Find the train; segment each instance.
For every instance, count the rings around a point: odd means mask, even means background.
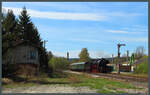
[[[95,61],[92,60],[87,62],[83,62],[75,63],[70,64],[70,70],[75,71],[87,72],[96,73],[109,73],[113,71],[113,66],[109,66],[108,63],[109,65],[109,60],[108,60],[104,58],[100,58],[102,59],[93,60]]]

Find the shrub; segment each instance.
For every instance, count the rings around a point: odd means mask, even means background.
[[[148,57],[146,56],[143,57],[144,61],[140,64],[138,64],[136,68],[135,73],[142,74],[148,74]]]
[[[7,77],[16,75],[16,73],[18,69],[18,68],[17,64],[2,64],[2,77]]]
[[[70,63],[66,58],[62,57],[52,57],[50,61],[49,59],[49,69],[50,67],[53,71],[57,71],[69,69],[69,65]]]

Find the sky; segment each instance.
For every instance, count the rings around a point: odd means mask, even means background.
[[[134,52],[138,46],[143,46],[145,49],[145,53],[148,54],[148,2],[3,2],[2,4],[3,12],[7,12],[8,9],[12,9],[16,16],[20,15],[21,10],[25,6],[28,12],[31,17],[31,21],[35,24],[40,34],[42,40],[47,40],[46,47],[47,50],[52,52],[54,55],[59,56],[66,57],[68,51],[71,58],[77,58],[82,48],[87,48],[91,58],[112,57],[112,53],[115,57],[117,54],[117,45],[119,42],[127,45],[121,47],[121,55],[125,54],[128,49],[130,54]]]

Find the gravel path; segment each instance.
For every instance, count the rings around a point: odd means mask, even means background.
[[[42,85],[38,86],[26,87],[11,88],[10,90],[9,88],[2,90],[2,93],[95,93],[98,91],[96,90],[91,90],[87,87],[72,87],[65,85],[67,86],[63,85]]]
[[[43,85],[28,87],[24,87],[10,88],[6,88],[2,90],[2,93],[97,93],[97,90],[92,90],[87,87],[71,87],[67,85],[62,85],[58,84],[56,85]],[[116,89],[119,91],[124,91],[130,93],[137,93],[146,94],[148,90],[148,89],[141,90],[129,89]]]

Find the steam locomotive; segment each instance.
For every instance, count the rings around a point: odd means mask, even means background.
[[[93,60],[87,62],[73,63],[70,65],[70,70],[75,71],[87,72],[100,73],[109,73],[113,71],[113,67],[112,66],[108,66],[109,62],[109,61],[103,58],[99,59],[93,61]]]

